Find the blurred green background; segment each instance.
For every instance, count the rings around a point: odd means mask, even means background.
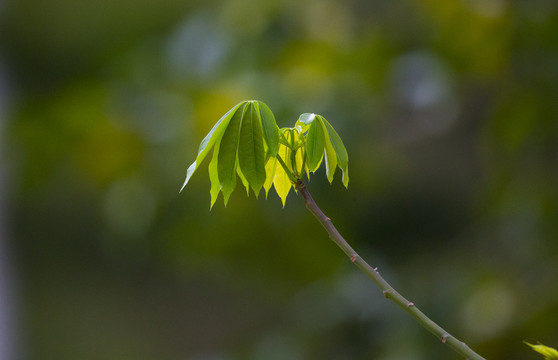
[[[280,126],[292,126],[301,112],[324,114],[344,139],[350,158],[351,184],[344,190],[338,173],[330,186],[321,167],[308,186],[315,199],[352,245],[393,285],[441,325],[489,359],[540,359],[522,340],[558,347],[558,3],[552,0],[292,1],[4,0],[0,2],[0,111],[2,143],[0,209],[0,359],[177,359],[200,360],[259,359],[378,359],[382,360],[459,359],[457,355],[382,296],[381,292],[345,258],[293,192],[284,209],[274,191],[256,200],[238,187],[225,210],[221,199],[210,213],[207,168],[200,168],[183,193],[179,194],[187,166],[194,160],[199,142],[221,115],[242,99],[259,99],[270,105]]]

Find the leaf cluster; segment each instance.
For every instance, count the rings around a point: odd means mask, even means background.
[[[259,100],[241,101],[219,119],[200,144],[195,161],[188,167],[185,181],[181,190],[185,187],[196,170],[213,148],[212,156],[209,166],[211,208],[221,191],[226,205],[236,185],[238,176],[249,195],[250,187],[257,197],[263,187],[267,196],[272,184],[284,205],[289,191],[301,181],[304,174],[309,178],[310,174],[316,171],[325,158],[326,175],[330,183],[333,181],[335,171],[338,166],[343,174],[343,184],[348,187],[348,154],[340,137],[333,127],[323,116],[310,113],[303,113],[292,128],[279,128],[269,107]]]

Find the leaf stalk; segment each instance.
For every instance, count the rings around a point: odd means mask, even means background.
[[[289,180],[292,182],[290,183],[296,184],[298,181],[295,177],[282,158],[278,155],[276,158],[282,167],[289,178]]]

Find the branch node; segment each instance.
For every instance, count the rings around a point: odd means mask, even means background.
[[[332,220],[328,217],[324,217],[326,218],[323,220],[327,221],[331,221]]]
[[[355,263],[354,262],[356,261],[357,257],[357,255],[352,255],[350,258],[351,262]]]
[[[409,307],[415,306],[414,305],[414,303],[410,301],[407,303],[408,308]]]
[[[389,298],[389,290],[386,290],[382,291],[383,294],[385,298]]]
[[[378,267],[374,267],[376,268],[373,268],[374,272],[378,273]]]
[[[451,334],[444,334],[442,337],[442,342],[445,343],[446,343],[447,339],[450,335]]]

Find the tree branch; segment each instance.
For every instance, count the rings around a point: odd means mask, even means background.
[[[413,302],[406,299],[389,284],[380,274],[376,268],[372,268],[346,241],[340,234],[331,221],[321,210],[317,205],[303,182],[299,180],[295,185],[296,190],[301,194],[305,202],[307,208],[319,221],[328,233],[331,240],[336,243],[352,262],[374,282],[382,291],[385,297],[391,300],[410,315],[431,333],[466,359],[473,360],[486,360],[479,355],[465,344],[450,334],[429,318],[416,307]]]

